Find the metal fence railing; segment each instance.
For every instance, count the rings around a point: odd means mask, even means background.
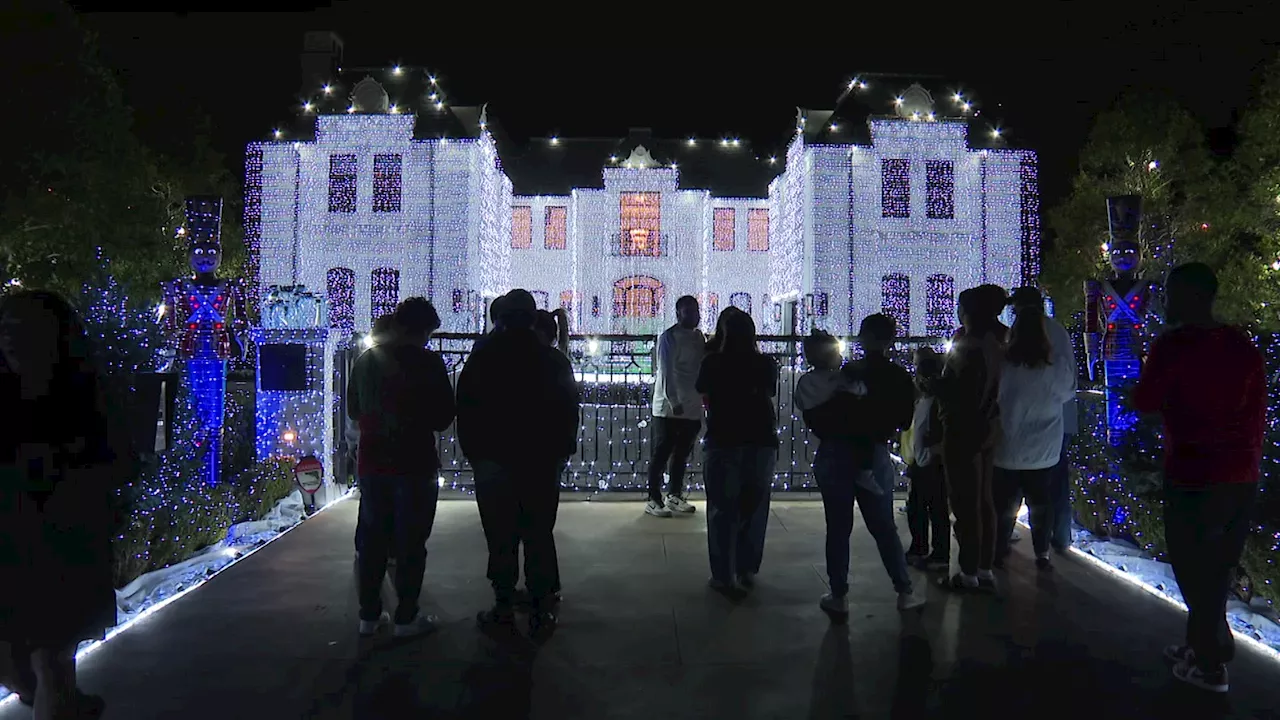
[[[569,354],[579,383],[582,401],[582,419],[578,451],[570,460],[562,481],[566,488],[585,490],[639,490],[645,487],[649,464],[655,335],[572,336]],[[777,408],[780,442],[773,487],[780,490],[804,490],[813,488],[812,462],[815,445],[792,403],[794,387],[804,370],[800,336],[761,336],[761,351],[775,358],[780,366]],[[439,446],[443,479],[460,487],[471,483],[471,470],[459,450],[453,426],[440,435]],[[438,334],[429,346],[442,356],[455,384],[477,334]],[[901,338],[892,354],[909,368],[913,348],[925,345],[941,348],[945,341],[937,338]],[[687,481],[696,490],[702,484],[702,455],[700,442],[690,459]],[[846,357],[856,355],[856,342],[851,338],[846,343]]]

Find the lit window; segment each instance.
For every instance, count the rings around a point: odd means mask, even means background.
[[[661,318],[665,291],[663,284],[655,278],[646,276],[634,276],[619,280],[614,283],[614,316],[633,318]]]
[[[882,218],[910,218],[910,161],[906,159],[882,159]]]
[[[592,308],[591,313],[593,317],[597,318],[601,316],[602,312],[602,304],[599,296],[592,296]]]
[[[514,207],[512,211],[512,227],[511,248],[516,249],[528,249],[532,247],[532,207]]]
[[[328,204],[330,213],[352,213],[356,212],[357,194],[357,157],[353,154],[330,155]]]
[[[897,334],[901,336],[909,335],[910,327],[910,285],[908,276],[900,273],[892,273],[882,277],[882,312],[895,320],[897,325]]]
[[[371,274],[371,318],[375,321],[379,318],[394,311],[399,301],[400,272],[396,268],[375,268]]]
[[[566,248],[567,225],[567,208],[562,206],[548,206],[545,213],[545,238],[544,245],[546,249],[562,250]]]
[[[769,210],[765,208],[753,208],[748,210],[748,225],[747,250],[753,252],[769,252]]]
[[[735,229],[735,210],[731,208],[714,208],[713,213],[713,251],[733,251],[735,247],[734,233]]]
[[[662,255],[661,230],[661,194],[657,192],[631,192],[620,194],[620,233],[619,244],[620,254],[628,256],[650,256],[657,257]]]
[[[380,154],[374,156],[373,175],[373,201],[372,208],[373,212],[401,212],[402,186],[402,159],[400,154]]]
[[[329,321],[330,327],[348,332],[354,331],[355,272],[351,269],[338,267],[329,269],[326,275],[326,291],[329,307]]]
[[[706,317],[715,320],[718,316],[720,311],[719,308],[719,294],[714,292],[706,294]]]
[[[950,161],[926,161],[926,210],[928,219],[954,219],[954,164]]]
[[[955,282],[953,277],[943,274],[935,274],[926,277],[926,334],[930,337],[946,338],[951,336],[955,328]]]

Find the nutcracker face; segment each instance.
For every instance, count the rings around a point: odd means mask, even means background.
[[[1136,271],[1142,259],[1140,248],[1136,242],[1128,241],[1117,241],[1110,246],[1109,255],[1111,267],[1119,274],[1128,274]]]
[[[216,243],[200,242],[192,244],[190,248],[189,260],[191,267],[200,275],[214,274],[220,265],[220,246]]]

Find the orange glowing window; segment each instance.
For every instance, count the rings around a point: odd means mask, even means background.
[[[662,316],[665,291],[663,284],[655,278],[646,276],[634,276],[619,280],[614,283],[614,317],[655,318]]]
[[[562,250],[566,248],[567,226],[567,208],[560,206],[548,206],[545,213],[545,233],[544,248],[549,249]]]
[[[735,247],[734,233],[735,229],[735,210],[731,208],[715,208],[713,212],[713,251],[733,251]]]
[[[512,225],[511,248],[516,249],[528,249],[532,247],[532,207],[513,207],[512,212]]]
[[[753,208],[748,210],[747,249],[753,252],[769,252],[769,212],[767,208]]]
[[[662,255],[661,232],[661,194],[657,192],[631,192],[620,194],[620,254],[630,256],[650,256],[657,257]]]

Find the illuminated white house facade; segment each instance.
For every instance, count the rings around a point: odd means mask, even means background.
[[[919,85],[908,90],[896,116],[868,119],[870,142],[837,142],[812,132],[803,113],[785,154],[754,197],[721,197],[716,187],[686,184],[681,162],[638,143],[600,162],[598,179],[558,194],[530,194],[509,176],[482,110],[472,137],[420,137],[414,113],[397,113],[382,85],[370,78],[355,84],[347,112],[315,116],[314,138],[251,144],[247,159],[246,234],[258,287],[301,284],[328,295],[331,326],[362,332],[403,297],[422,295],[435,302],[448,332],[482,332],[488,299],[518,286],[532,291],[542,308],[568,308],[577,333],[652,333],[673,322],[675,298],[688,294],[701,299],[708,329],[719,310],[732,304],[752,313],[763,333],[804,332],[811,326],[851,335],[864,315],[885,310],[898,318],[903,334],[940,336],[955,327],[955,297],[961,289],[988,282],[1011,288],[1035,278],[1039,251],[1038,195],[1034,152],[971,146],[965,120],[913,120],[933,115],[933,100]]]

